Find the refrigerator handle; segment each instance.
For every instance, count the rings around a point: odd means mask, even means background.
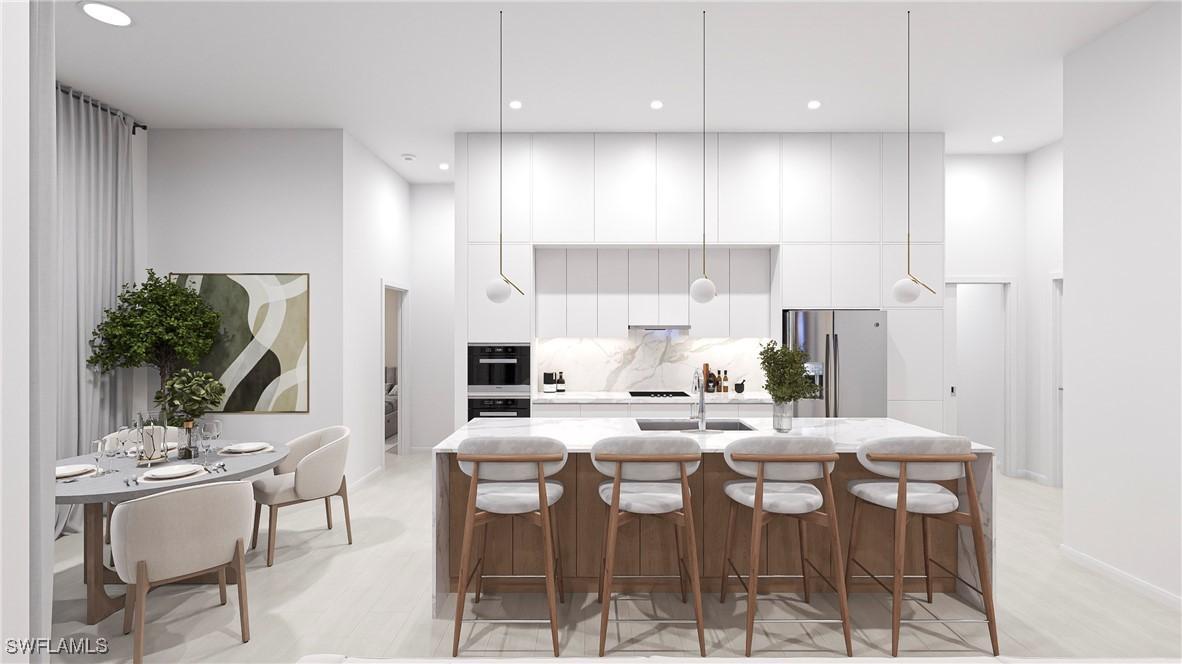
[[[833,413],[832,417],[840,417],[839,410],[840,403],[839,400],[840,384],[839,386],[840,378],[839,374],[840,368],[839,334],[834,333],[832,342],[833,352],[833,378],[832,383],[833,405]]]
[[[831,355],[831,335],[827,333],[825,336],[825,357],[822,376],[822,397],[824,401],[824,417],[832,417],[830,395],[833,378]]]

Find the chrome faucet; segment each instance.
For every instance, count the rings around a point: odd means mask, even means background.
[[[698,431],[705,432],[707,428],[707,423],[705,411],[705,395],[706,391],[705,386],[701,372],[695,371],[693,375],[693,382],[691,388],[691,392],[696,392],[698,395],[698,411],[696,417],[698,421]]]

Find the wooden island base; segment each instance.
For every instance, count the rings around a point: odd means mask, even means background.
[[[554,507],[565,588],[571,592],[597,591],[608,508],[598,496],[597,486],[607,479],[594,468],[587,453],[571,453],[566,467],[554,477],[564,485],[564,495]],[[673,524],[657,518],[643,518],[620,529],[614,587],[622,591],[681,592]],[[700,469],[690,477],[703,592],[719,592],[724,560],[723,544],[731,500],[723,493],[723,482],[743,478],[729,469],[720,453],[706,453]],[[540,575],[543,571],[541,529],[518,518],[499,520],[475,532],[475,544],[484,543],[484,575]],[[892,575],[893,512],[867,505],[860,516],[857,559],[876,575]],[[458,470],[454,453],[446,456],[449,592],[456,588],[469,478]],[[800,548],[796,525],[790,518],[767,525],[761,575],[801,575]],[[957,584],[948,571],[958,571],[958,545],[955,525],[930,519],[928,525],[932,566],[932,587],[935,592],[954,592]],[[860,466],[855,454],[843,452],[832,476],[844,559],[849,542],[853,497],[844,490],[849,480],[877,477]],[[907,537],[906,575],[905,591],[924,591],[924,574],[922,518],[912,516]],[[833,569],[828,535],[816,526],[806,526],[805,537],[809,561],[828,575]],[[731,556],[734,567],[746,575],[752,511],[740,506]],[[544,579],[484,579],[484,589],[505,592],[544,592]],[[798,592],[804,590],[801,578],[760,578],[760,591]],[[884,588],[855,567],[849,592],[885,592]],[[810,572],[809,590],[829,592],[829,585]],[[660,575],[668,578],[649,580],[626,578],[635,575]],[[732,574],[729,581],[731,591],[743,590]],[[958,493],[957,481],[940,483]]]

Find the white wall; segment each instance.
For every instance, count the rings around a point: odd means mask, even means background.
[[[350,427],[352,436],[348,467],[351,478],[360,478],[384,465],[384,339],[382,334],[384,301],[383,283],[408,288],[410,279],[409,189],[407,183],[375,155],[349,135],[343,134],[343,218],[342,311],[343,333],[341,350],[343,422]]]
[[[1182,78],[1182,5],[1161,2],[1069,54],[1064,64],[1064,537],[1066,549],[1177,598],[1182,591],[1179,562],[1182,557],[1180,467],[1182,452],[1179,407],[1182,396],[1180,284],[1180,235]]]
[[[431,447],[453,432],[457,409],[465,405],[457,403],[455,388],[456,359],[454,346],[456,302],[455,275],[455,197],[452,185],[413,185],[410,196],[411,241],[414,247],[410,260],[413,289],[408,299],[408,333],[407,348],[412,350],[405,358],[403,370],[414,376],[413,385],[403,392],[403,407],[415,414],[409,425],[409,444],[414,447]]]

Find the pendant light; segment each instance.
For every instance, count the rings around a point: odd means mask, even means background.
[[[499,159],[498,170],[499,185],[498,190],[498,215],[499,219],[498,242],[498,265],[499,275],[491,279],[486,286],[486,295],[492,303],[503,303],[508,300],[512,293],[511,288],[524,296],[523,291],[504,274],[503,237],[503,109],[504,105],[503,90],[503,9],[499,14],[498,49],[499,53],[498,70],[498,155]]]
[[[717,293],[716,284],[707,276],[706,267],[706,155],[706,11],[702,10],[702,17],[702,267],[701,276],[692,282],[690,289],[690,294],[693,300],[699,303],[707,303],[713,300]]]
[[[906,276],[900,279],[893,285],[892,292],[894,299],[901,303],[912,303],[922,294],[921,287],[933,294],[937,294],[932,288],[912,274],[911,269],[911,120],[910,110],[911,72],[910,66],[911,36],[910,22],[911,13],[908,9],[907,16],[907,130],[906,137],[907,153],[906,180],[907,184],[906,203],[907,235],[907,251]]]

